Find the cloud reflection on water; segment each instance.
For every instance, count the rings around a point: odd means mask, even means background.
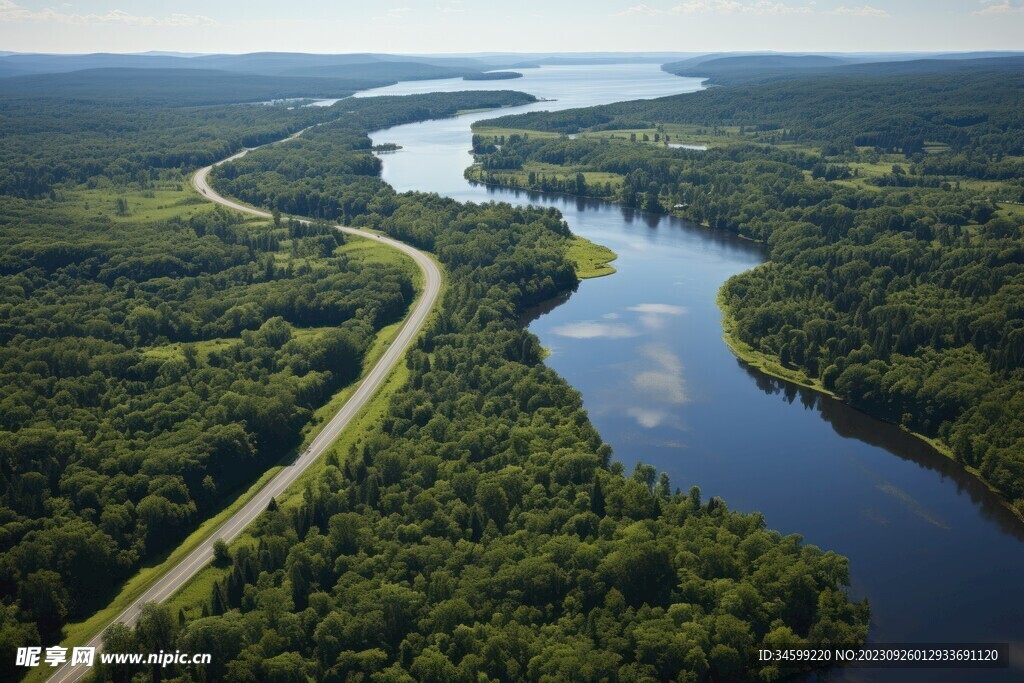
[[[624,411],[642,427],[651,429],[666,425],[673,416],[667,407],[683,405],[689,401],[681,359],[666,343],[652,342],[639,347],[625,371],[629,382],[621,395],[630,397],[631,406]],[[688,312],[685,307],[671,304],[646,302],[625,307],[622,312],[613,311],[602,315],[600,320],[586,320],[563,324],[551,330],[555,335],[576,339],[629,339],[663,330],[669,318],[681,316]]]

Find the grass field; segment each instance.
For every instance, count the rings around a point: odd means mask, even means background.
[[[490,126],[481,126],[474,124],[472,128],[473,134],[492,139],[503,137],[507,138],[513,135],[518,135],[535,139],[548,139],[561,137],[560,133],[496,127]]]
[[[1006,203],[1001,203],[997,205],[1008,215],[1024,217],[1024,204]]]
[[[532,189],[529,180],[529,175],[532,171],[537,179],[542,175],[550,179],[558,181],[574,181],[578,173],[582,173],[587,184],[592,186],[608,184],[613,191],[619,188],[624,180],[624,176],[613,173],[589,171],[584,171],[576,167],[527,162],[522,169],[504,169],[497,171],[488,172],[478,166],[467,169],[466,175],[467,179],[486,182],[489,176],[496,180],[498,184],[513,187]]]
[[[133,223],[165,220],[175,217],[187,218],[191,216],[214,211],[215,205],[199,196],[191,187],[188,178],[181,176],[154,181],[151,188],[143,189],[127,189],[113,186],[106,183],[90,189],[82,188],[62,191],[58,196],[59,203],[75,218],[107,217],[118,223]],[[118,200],[123,200],[123,206],[119,209]]]
[[[600,277],[612,274],[617,270],[609,264],[617,258],[617,254],[607,247],[597,244],[579,236],[575,236],[569,245],[568,258],[573,262],[578,278],[585,279]]]

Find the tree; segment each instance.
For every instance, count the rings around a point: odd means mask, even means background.
[[[19,604],[28,617],[36,624],[41,641],[48,643],[55,643],[61,641],[62,625],[71,605],[71,599],[60,575],[52,570],[43,569],[29,574],[22,583],[19,592]]]
[[[226,542],[222,539],[218,538],[214,543],[213,548],[213,556],[215,564],[223,566],[229,564],[232,559],[231,553]]]

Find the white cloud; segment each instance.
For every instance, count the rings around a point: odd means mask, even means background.
[[[397,7],[386,10],[385,15],[381,18],[388,19],[401,19],[410,11],[410,7]]]
[[[882,9],[877,8],[865,5],[866,6],[852,7],[841,6],[835,9],[832,13],[839,15],[870,17],[886,17],[890,16],[888,12]]]
[[[770,0],[686,0],[671,8],[670,12],[676,14],[714,13],[733,14],[753,14],[757,15],[772,14],[797,14],[811,12],[811,8],[806,6],[796,6]]]
[[[994,15],[1016,13],[1024,13],[1024,4],[1019,0],[980,0],[980,4],[984,6],[973,14],[984,15]]]
[[[630,7],[620,12],[616,13],[617,16],[642,15],[654,16],[665,13],[661,10],[656,9],[644,4],[634,6]]]
[[[112,10],[104,14],[81,14],[64,12],[51,8],[32,10],[21,7],[12,0],[0,0],[0,22],[49,22],[76,25],[117,24],[136,26],[158,26],[191,27],[203,25],[213,25],[218,22],[204,15],[192,15],[176,13],[165,16],[156,16],[134,15],[119,9]]]

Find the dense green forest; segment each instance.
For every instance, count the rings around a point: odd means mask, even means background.
[[[144,562],[172,548],[185,534],[297,446],[316,409],[361,373],[363,359],[380,329],[401,319],[414,295],[413,264],[370,256],[325,223],[243,220],[239,215],[207,205],[188,188],[187,171],[237,150],[342,115],[327,108],[300,110],[264,106],[176,107],[122,103],[111,89],[107,101],[69,105],[54,98],[0,100],[9,132],[1,147],[8,181],[0,189],[0,340],[0,578],[2,667],[11,674],[14,645],[57,643],[64,623],[83,618],[106,604],[115,589]],[[466,93],[433,100],[383,101],[379,108],[398,122],[529,96]],[[41,178],[23,170],[44,168],[51,174]]]
[[[336,77],[279,77],[208,70],[102,68],[63,73],[0,78],[0,97],[13,98],[41,97],[53,100],[87,102],[108,101],[111,96],[127,104],[160,104],[170,106],[194,106],[254,102],[296,98],[344,98],[358,90],[388,83]]]
[[[279,139],[301,129],[337,117],[329,108],[312,107],[290,110],[285,106],[245,106],[187,107],[139,106],[103,99],[70,105],[59,98],[0,98],[0,128],[9,133],[0,138],[0,195],[30,199],[55,198],[59,184],[98,186],[103,179],[117,185],[133,184],[146,188],[166,170],[182,172],[218,161],[242,147],[250,147]]]
[[[482,675],[494,680],[676,680],[774,678],[778,670],[759,671],[752,658],[755,646],[804,642],[858,642],[866,635],[867,606],[850,604],[844,594],[848,571],[845,559],[767,530],[762,516],[731,513],[720,499],[703,500],[696,486],[684,494],[643,464],[628,478],[588,421],[579,395],[542,364],[542,348],[518,321],[523,309],[576,284],[566,256],[568,229],[554,209],[515,209],[507,205],[465,205],[425,194],[396,196],[386,213],[356,218],[435,253],[448,270],[448,290],[436,321],[408,358],[409,380],[359,447],[333,456],[324,473],[289,504],[268,510],[249,539],[234,545],[226,565],[208,570],[217,578],[201,603],[152,615],[178,632],[159,645],[215,652],[215,666],[177,671],[186,680],[289,680],[476,681]],[[119,647],[155,645],[144,623],[133,631],[118,628],[106,636]],[[345,134],[337,135],[341,150],[349,143]]]
[[[359,215],[388,213],[394,200],[394,191],[379,178],[380,160],[369,153],[372,145],[366,131],[431,118],[443,118],[464,110],[478,108],[495,108],[533,102],[535,97],[512,91],[494,91],[419,95],[407,97],[357,98],[345,102],[346,115],[338,120],[311,130],[286,146],[274,146],[255,151],[236,161],[216,167],[211,173],[211,182],[222,193],[285,213],[335,220],[353,221]]]
[[[577,286],[568,252],[572,237],[557,211],[468,204],[420,194],[398,195],[380,180],[367,132],[375,127],[532,100],[527,94],[500,92],[350,100],[330,110],[290,110],[284,107],[178,107],[126,102],[111,90],[111,100],[60,107],[56,100],[0,99],[13,133],[3,141],[3,169],[66,167],[37,184],[13,173],[0,194],[0,336],[0,421],[0,645],[5,675],[14,676],[12,647],[57,642],[63,624],[97,609],[141,562],[165,550],[297,443],[315,408],[357,373],[378,329],[400,318],[414,293],[408,269],[358,257],[325,222],[247,221],[190,197],[185,172],[235,148],[333,119],[293,141],[259,150],[217,169],[216,187],[268,208],[373,227],[434,253],[447,269],[447,291],[432,325],[406,359],[408,380],[353,450],[335,454],[302,495],[270,509],[251,532],[220,556],[211,590],[179,612],[151,605],[134,629],[116,626],[105,634],[110,650],[180,648],[214,653],[212,668],[176,670],[182,680],[477,680],[483,673],[498,680],[617,679],[777,679],[781,671],[755,667],[754,648],[802,643],[856,643],[867,637],[867,605],[849,602],[846,559],[767,529],[761,515],[732,513],[721,499],[703,500],[696,486],[683,493],[648,466],[626,476],[588,420],[579,395],[543,364],[539,341],[520,326],[523,309]],[[100,679],[127,680],[136,672],[100,670]],[[147,162],[147,148],[174,157],[165,164]],[[122,126],[118,139],[103,133],[105,126]]]
[[[801,143],[820,146],[821,152],[829,156],[852,152],[864,147],[909,155],[924,151],[925,142],[947,145],[958,153],[985,153],[985,163],[1001,163],[1006,156],[1024,156],[1024,123],[1019,115],[1023,76],[1020,67],[965,73],[952,72],[888,76],[866,75],[856,72],[831,72],[823,76],[795,76],[741,87],[711,88],[698,93],[557,112],[537,112],[488,120],[486,126],[541,130],[572,134],[584,131],[651,128],[655,124],[694,124],[710,130],[742,126],[752,140],[776,143]],[[1019,164],[1013,177],[1021,177]]]
[[[574,287],[578,281],[567,256],[571,235],[556,210],[463,204],[432,195],[398,194],[370,173],[368,130],[395,115],[368,103],[350,119],[319,127],[306,138],[258,151],[218,168],[217,187],[268,207],[291,210],[296,197],[311,207],[303,178],[322,183],[317,192],[341,198],[372,189],[365,204],[339,202],[320,213],[376,228],[435,254],[447,270],[447,290],[434,321],[407,359],[408,380],[352,449],[332,454],[321,475],[309,481],[303,492],[268,510],[246,537],[236,542],[195,584],[210,587],[197,601],[150,609],[134,630],[118,626],[106,632],[108,647],[126,651],[150,646],[214,652],[214,665],[174,671],[182,680],[477,680],[484,675],[496,680],[604,680],[777,678],[778,669],[759,670],[752,660],[755,647],[806,642],[859,642],[866,636],[867,606],[848,601],[846,559],[768,530],[761,516],[732,513],[720,499],[702,500],[698,487],[683,493],[643,464],[627,477],[586,417],[579,394],[543,365],[539,341],[520,326],[523,309]],[[129,673],[108,669],[101,677],[115,680]]]
[[[877,76],[887,75],[977,73],[999,70],[1018,70],[1024,67],[1024,57],[1019,54],[975,53],[954,53],[931,58],[878,62],[865,55],[845,55],[841,57],[814,55],[742,55],[719,57],[710,55],[664,64],[661,69],[680,76],[705,78],[712,85],[734,85],[747,83],[784,80],[792,77],[796,71],[833,78],[842,78],[853,74]]]
[[[1024,119],[1024,77],[1018,69],[964,75],[959,73],[905,76],[793,76],[768,84],[716,88],[690,95],[552,113],[534,113],[482,122],[473,141],[479,163],[467,175],[487,182],[605,197],[653,212],[670,211],[703,224],[768,243],[771,262],[731,279],[721,291],[734,337],[861,408],[933,438],[960,462],[975,469],[1024,515],[1024,232]],[[669,145],[692,139],[711,143],[708,151],[677,150]],[[576,140],[552,133],[577,133]],[[605,182],[588,180],[599,173]]]
[[[413,295],[412,274],[400,268],[350,260],[339,250],[339,232],[326,227],[248,225],[221,211],[186,220],[115,224],[108,219],[70,219],[62,210],[20,200],[3,200],[0,215],[0,238],[5,256],[0,271],[0,519],[0,595],[20,606],[20,613],[43,644],[57,642],[64,620],[82,618],[106,603],[112,589],[146,559],[168,549],[234,492],[295,446],[314,409],[360,373],[362,359],[378,329],[401,318]]]

